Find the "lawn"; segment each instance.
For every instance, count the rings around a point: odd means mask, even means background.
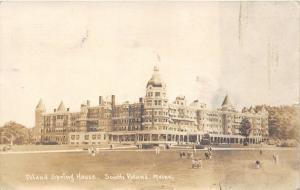
[[[300,162],[298,150],[289,150],[279,149],[277,150],[266,150],[260,155],[258,150],[219,150],[213,152],[213,160],[203,160],[203,168],[199,169],[191,169],[191,159],[181,159],[179,156],[179,151],[161,151],[159,155],[155,155],[155,151],[101,151],[94,157],[85,152],[63,153],[16,154],[12,154],[0,155],[0,190],[21,189],[40,189],[41,185],[45,189],[93,189],[97,190],[108,189],[141,189],[145,190],[156,189],[202,189],[206,190],[213,189],[224,190],[231,189],[244,190],[250,189],[295,190],[300,187],[299,182],[300,178],[299,171]],[[272,161],[272,153],[279,153],[279,162],[276,166]],[[256,170],[254,162],[259,159],[262,163],[262,168]],[[204,151],[197,151],[196,155],[199,158],[204,158]],[[44,179],[40,176],[46,176]]]

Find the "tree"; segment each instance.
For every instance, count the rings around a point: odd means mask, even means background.
[[[246,137],[245,141],[246,139],[246,142],[248,142],[248,138],[250,135],[252,129],[252,125],[248,118],[244,118],[241,123],[240,126],[240,130],[239,128],[240,134],[241,135]]]
[[[288,139],[300,141],[300,110],[299,106],[296,105],[292,106],[285,105],[279,106],[275,106],[259,105],[255,107],[256,111],[260,111],[263,106],[267,111],[268,113],[268,123],[269,137],[273,139],[277,139],[288,140]]]
[[[1,141],[2,139],[0,138],[0,144],[3,143],[10,143],[7,141],[12,141],[13,144],[26,144],[30,142],[29,129],[22,125],[16,122],[12,121],[9,122],[5,123],[4,126],[0,127],[0,135],[1,133],[6,136],[4,137],[7,138],[3,140],[3,142]]]
[[[300,142],[300,134],[299,127],[297,128],[298,127],[294,127],[294,128],[290,130],[288,136],[291,138],[289,139],[294,139],[298,141],[296,142]]]

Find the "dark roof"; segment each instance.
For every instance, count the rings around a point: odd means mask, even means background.
[[[154,87],[162,87],[162,83],[156,83],[152,81],[149,81],[147,84],[147,88],[150,84],[151,85]]]
[[[231,105],[230,99],[229,99],[228,95],[226,95],[222,104],[222,106],[226,106]]]

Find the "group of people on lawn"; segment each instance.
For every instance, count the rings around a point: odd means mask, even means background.
[[[181,151],[179,154],[180,158],[190,158],[192,161],[192,168],[202,168],[202,159],[200,158],[195,158],[194,155],[195,155],[197,150],[195,146],[193,147],[193,151],[187,151],[189,152]],[[205,159],[208,160],[212,159],[212,148],[213,147],[209,146],[204,154],[205,155]],[[96,148],[92,147],[90,147],[89,149],[88,147],[88,152],[91,156],[95,156],[96,154]],[[279,155],[275,153],[272,156],[274,165],[275,164],[278,164],[279,160]],[[257,169],[259,169],[260,168],[262,163],[261,162],[260,160],[256,160],[255,163]],[[155,154],[158,155],[160,154],[160,149],[161,148],[157,147],[155,149]],[[262,154],[262,150],[260,150],[259,152],[261,156]]]
[[[276,153],[275,152],[272,156],[273,162],[274,164],[278,164],[279,162],[279,155]],[[255,161],[256,167],[257,169],[261,168],[262,164],[263,163],[259,160],[257,160]],[[260,152],[260,155],[262,155],[262,150],[258,151]]]
[[[190,158],[192,162],[192,168],[202,168],[203,164],[202,166],[202,159],[200,158],[195,158],[196,151],[197,151],[195,146],[194,145],[193,151],[187,151],[189,152],[181,151],[179,154],[180,158]],[[207,160],[212,159],[212,147],[210,146],[206,149],[208,150],[204,153],[206,161]]]

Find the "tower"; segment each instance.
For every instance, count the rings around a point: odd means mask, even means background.
[[[33,130],[33,137],[34,135],[35,142],[39,142],[41,141],[41,137],[43,125],[43,119],[42,115],[46,110],[45,106],[42,100],[43,99],[40,99],[35,109],[35,126]]]
[[[42,100],[43,99],[40,99],[35,109],[35,127],[41,128],[42,126],[42,113],[44,113],[46,111],[45,106]]]
[[[166,86],[164,82],[162,80],[159,73],[159,68],[155,65],[151,79],[148,82],[146,88],[146,94],[144,104],[144,121],[145,125],[144,128],[147,129],[162,129],[167,127],[168,121],[168,100],[166,96]]]
[[[235,109],[232,104],[228,95],[226,95],[221,106],[221,111],[223,111],[222,116],[222,120],[223,134],[229,135],[232,134],[234,129],[233,126],[234,115],[233,112],[235,112]]]

